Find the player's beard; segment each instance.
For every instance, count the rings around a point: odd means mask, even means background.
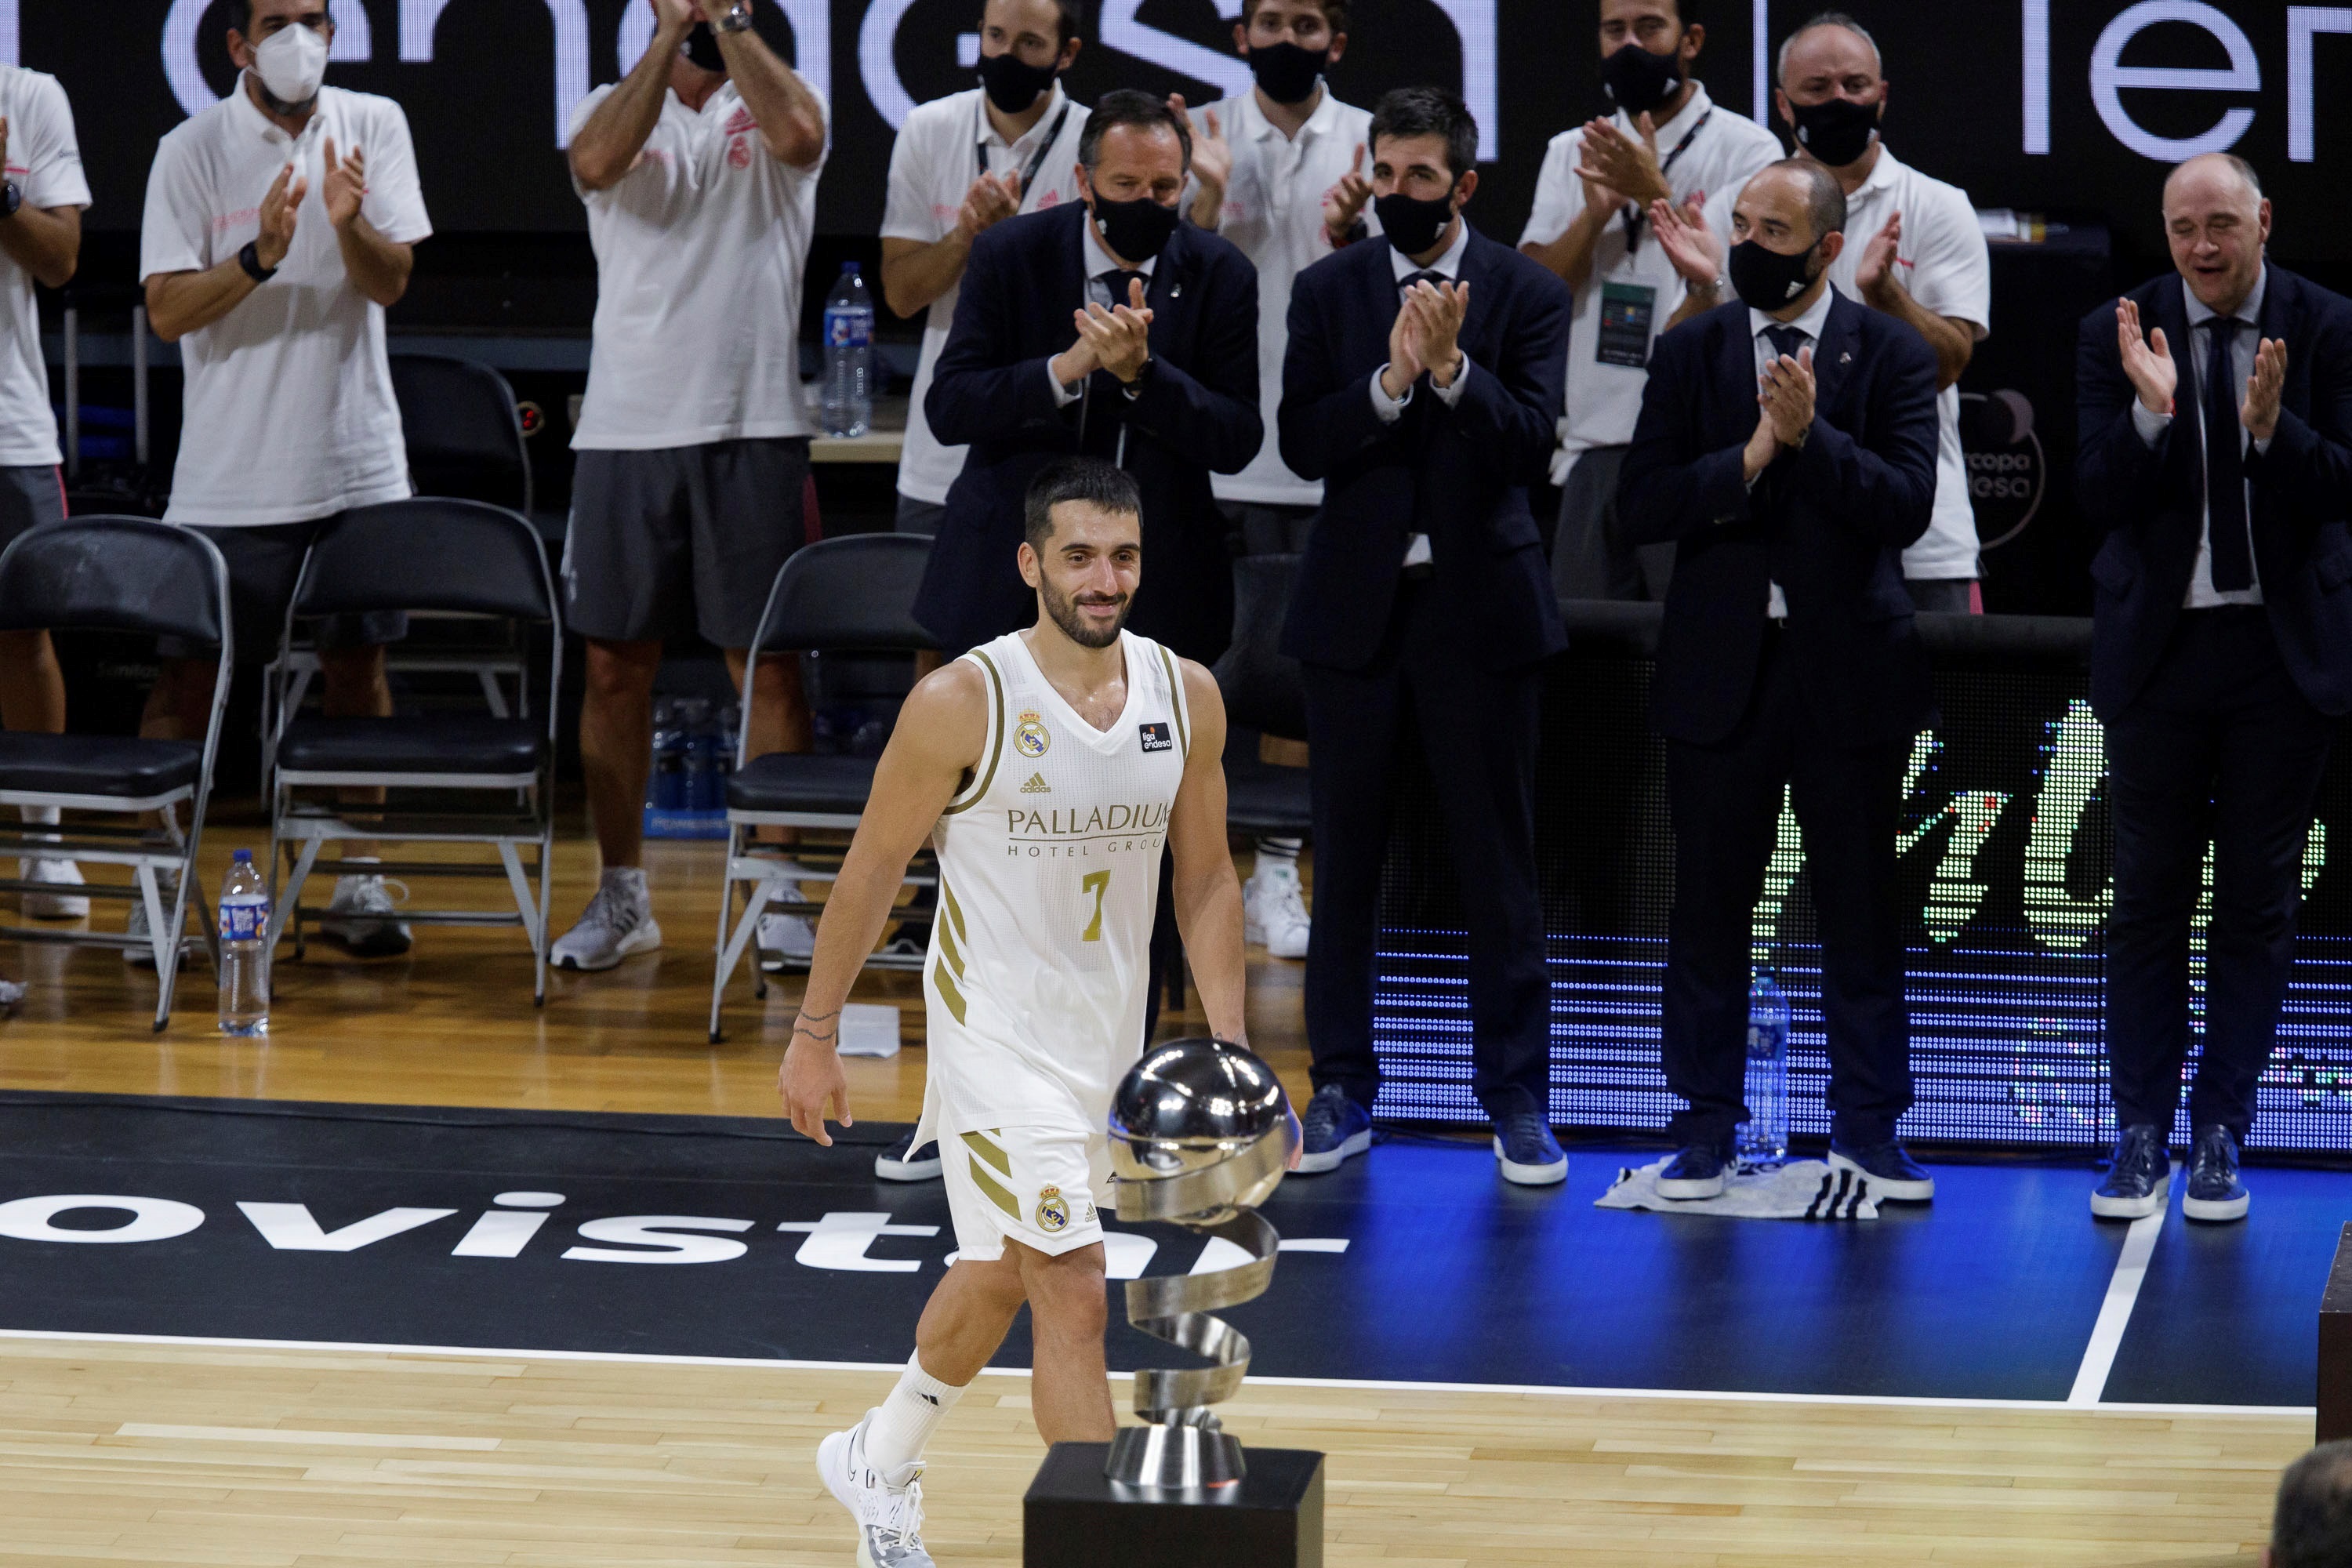
[[[1069,639],[1082,647],[1092,648],[1107,647],[1116,641],[1124,626],[1132,601],[1128,595],[1120,595],[1118,600],[1119,611],[1117,622],[1107,629],[1096,629],[1081,616],[1076,597],[1059,593],[1048,580],[1040,586],[1041,601],[1048,617]]]

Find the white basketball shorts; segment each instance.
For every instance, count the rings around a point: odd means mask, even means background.
[[[1002,1258],[1007,1238],[1050,1256],[1058,1256],[1104,1240],[1098,1205],[1113,1203],[1108,1135],[1051,1125],[992,1129],[941,1137],[942,1171],[961,1258],[989,1262]]]

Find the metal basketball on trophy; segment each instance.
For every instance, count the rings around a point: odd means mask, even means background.
[[[1263,1295],[1274,1273],[1279,1242],[1275,1227],[1255,1211],[1279,1184],[1302,1140],[1299,1126],[1275,1072],[1245,1048],[1211,1038],[1188,1038],[1152,1047],[1117,1088],[1108,1121],[1118,1219],[1173,1223],[1238,1249],[1243,1261],[1212,1272],[1131,1280],[1125,1285],[1129,1321],[1144,1333],[1204,1358],[1208,1367],[1136,1372],[1133,1406],[1144,1424],[1119,1429],[1111,1444],[1056,1443],[1024,1499],[1024,1563],[1029,1568],[1074,1568],[1112,1561],[1127,1568],[1196,1568],[1204,1563],[1245,1563],[1268,1568],[1318,1568],[1322,1561],[1322,1453],[1260,1447],[1245,1461],[1240,1443],[1223,1429],[1212,1407],[1238,1392],[1251,1361],[1250,1341],[1213,1313]]]
[[[1276,1261],[1279,1236],[1255,1208],[1277,1187],[1300,1143],[1300,1130],[1280,1083],[1266,1064],[1242,1047],[1209,1038],[1189,1038],[1154,1048],[1126,1076],[1115,1093],[1109,1119],[1118,1216],[1123,1221],[1167,1221],[1237,1247],[1247,1261],[1211,1273],[1133,1279],[1126,1283],[1127,1315],[1133,1327],[1215,1363],[1201,1370],[1144,1369],[1135,1373],[1134,1408],[1145,1425],[1120,1429],[1110,1449],[1105,1473],[1124,1484],[1166,1488],[1217,1487],[1238,1481],[1246,1471],[1241,1447],[1210,1408],[1238,1392],[1249,1366],[1250,1342],[1213,1312],[1256,1299],[1267,1289]]]

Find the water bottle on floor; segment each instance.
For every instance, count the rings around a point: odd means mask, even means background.
[[[875,310],[856,261],[844,262],[839,279],[826,298],[823,317],[825,354],[825,377],[823,389],[822,421],[825,434],[835,438],[865,436],[871,427],[875,356],[874,342]]]
[[[1787,1060],[1790,1011],[1785,996],[1769,972],[1759,970],[1751,985],[1749,1019],[1747,1037],[1744,1095],[1750,1119],[1740,1127],[1737,1153],[1742,1164],[1777,1165],[1786,1158],[1789,1136]]]
[[[218,1024],[221,1034],[243,1038],[268,1036],[269,1005],[268,939],[270,912],[268,894],[249,849],[236,849],[219,895],[217,906],[220,958],[218,976]]]

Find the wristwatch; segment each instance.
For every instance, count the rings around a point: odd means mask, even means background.
[[[750,29],[752,24],[750,7],[741,0],[737,0],[730,11],[712,23],[714,33],[740,33]]]
[[[21,208],[23,199],[21,188],[13,179],[0,184],[0,218],[14,217]]]
[[[265,283],[276,275],[277,268],[263,266],[258,258],[257,242],[249,241],[238,251],[236,258],[243,270],[257,283]]]

